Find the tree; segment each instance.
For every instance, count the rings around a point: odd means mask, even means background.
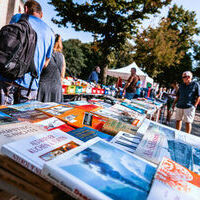
[[[125,43],[127,38],[131,38],[133,33],[134,35],[137,31],[137,27],[143,19],[148,18],[149,14],[153,14],[159,12],[159,9],[169,4],[172,0],[142,0],[138,1],[132,0],[133,1],[121,0],[94,0],[86,1],[79,3],[76,1],[70,0],[66,1],[62,0],[49,0],[50,4],[54,5],[55,9],[58,13],[57,15],[59,18],[53,20],[56,24],[60,25],[65,26],[70,22],[74,28],[78,31],[82,30],[83,31],[91,32],[97,36],[97,43],[102,52],[103,60],[102,68],[103,74],[103,82],[106,83],[107,72],[108,66],[110,62],[110,55],[113,50],[120,49]]]

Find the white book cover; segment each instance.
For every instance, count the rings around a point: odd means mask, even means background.
[[[126,132],[120,131],[110,142],[114,144],[116,146],[124,150],[129,152],[130,153],[134,153],[137,147],[141,141],[142,140],[142,136],[140,135],[134,135]]]
[[[147,200],[199,200],[200,194],[200,176],[171,160],[167,158],[163,158],[163,159],[158,168],[155,177],[149,194]]]
[[[108,200],[112,199],[123,200],[146,199],[149,191],[151,182],[156,170],[155,165],[152,164],[138,157],[118,148],[117,147],[98,138],[94,138],[77,148],[71,151],[44,165],[42,173],[54,184],[67,193],[73,193],[77,199]]]
[[[38,125],[28,122],[21,122],[19,123],[14,123],[6,125],[1,125],[0,128],[0,150],[2,146],[2,145],[10,142],[14,142],[15,141],[23,138],[26,137],[37,134],[39,132],[45,132],[46,130]]]
[[[36,123],[35,124],[39,125],[47,129],[47,130],[58,127],[59,126],[66,124],[65,123],[57,118],[55,117],[51,117],[51,118],[44,120],[41,121]]]
[[[11,143],[6,144],[2,146],[2,153],[6,155],[17,162],[35,173],[39,175],[41,175],[41,171],[44,163],[49,161],[53,159],[59,155],[64,153],[82,144],[83,142],[75,138],[60,130],[56,129],[57,130],[54,130],[39,134],[28,137]]]

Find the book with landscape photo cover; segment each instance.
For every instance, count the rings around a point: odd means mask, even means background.
[[[37,108],[43,108],[50,107],[58,105],[58,103],[52,102],[48,102],[42,103],[44,102],[37,101],[33,100],[35,101],[30,101],[23,103],[11,105],[7,106],[10,108],[13,108],[18,110],[21,111],[26,111],[33,110]]]
[[[117,146],[130,153],[134,153],[137,147],[141,141],[142,140],[142,136],[140,135],[135,135],[125,132],[121,131],[111,140],[111,144],[112,143],[116,146]]]
[[[74,108],[74,109],[67,111],[63,114],[58,116],[56,116],[60,119],[67,122],[70,125],[77,128],[84,127],[84,126],[96,129],[100,131],[101,131],[102,127],[105,123],[107,119],[107,118],[100,116],[96,115],[93,113],[88,112],[77,108]]]
[[[50,131],[36,134],[17,141],[6,144],[2,146],[2,153],[22,165],[26,168],[39,175],[41,175],[41,171],[44,163],[49,161],[62,154],[82,144],[83,142],[60,130],[57,129]]]
[[[33,124],[29,122],[19,122],[21,123],[16,123],[5,125],[1,125],[0,128],[0,150],[2,146],[2,145],[7,143],[15,141],[31,135],[34,135],[40,132],[44,132],[47,131],[43,128],[37,125]]]
[[[11,124],[11,123],[15,123],[20,122],[15,118],[10,116],[2,112],[0,112],[0,125]]]
[[[158,168],[155,175],[151,189],[149,195],[147,199],[150,200],[199,200],[200,194],[200,176],[189,170],[177,163],[167,158],[163,158],[163,159]]]
[[[104,125],[103,124],[102,131],[111,135],[115,135],[120,131],[122,131],[130,133],[135,135],[138,129],[138,128],[132,125],[130,125],[126,123],[116,120],[110,119],[108,119]]]
[[[177,130],[149,120],[146,120],[147,123],[141,126],[142,129],[137,130],[141,134],[145,134],[137,148],[135,152],[138,155],[154,163],[159,164],[164,156],[169,158],[182,165],[195,173],[200,174],[200,139],[195,136],[191,136],[186,133]],[[146,129],[146,133],[142,132]]]
[[[61,189],[69,194],[73,193],[79,199],[89,199],[96,200],[98,199],[109,200],[113,199],[118,200],[127,200],[140,199],[145,200],[150,189],[150,185],[156,171],[155,166],[148,162],[138,157],[120,149],[110,143],[98,138],[94,138],[75,149],[67,153],[62,155],[56,159],[45,164],[42,173],[46,176],[48,180]]]
[[[70,131],[67,133],[73,136],[78,139],[79,139],[84,142],[88,142],[87,141],[96,137],[99,137],[107,141],[111,141],[113,137],[112,136],[101,132],[91,128],[87,127],[81,127],[83,128],[79,128],[72,131]]]
[[[58,119],[55,117],[51,117],[48,119],[44,120],[37,123],[35,123],[43,127],[49,131],[51,130],[58,129],[62,130],[62,131],[66,132],[74,130],[75,129],[64,122],[59,119]]]

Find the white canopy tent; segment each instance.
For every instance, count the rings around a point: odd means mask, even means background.
[[[146,87],[148,82],[149,83],[153,86],[153,79],[151,78],[138,67],[134,61],[133,63],[125,67],[117,69],[110,69],[107,71],[107,75],[118,78],[119,77],[120,77],[124,80],[127,80],[130,76],[131,72],[131,68],[136,68],[136,74],[140,77],[141,81],[142,82],[141,87]]]

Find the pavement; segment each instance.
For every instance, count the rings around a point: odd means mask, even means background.
[[[200,110],[196,110],[195,118],[193,123],[192,125],[192,129],[191,134],[196,135],[200,137]],[[177,111],[175,111],[172,116],[171,119],[171,120],[168,126],[175,128],[176,127],[175,112]],[[183,121],[182,125],[182,129],[180,130],[185,131],[185,124]],[[168,113],[165,113],[165,118],[167,114]]]

